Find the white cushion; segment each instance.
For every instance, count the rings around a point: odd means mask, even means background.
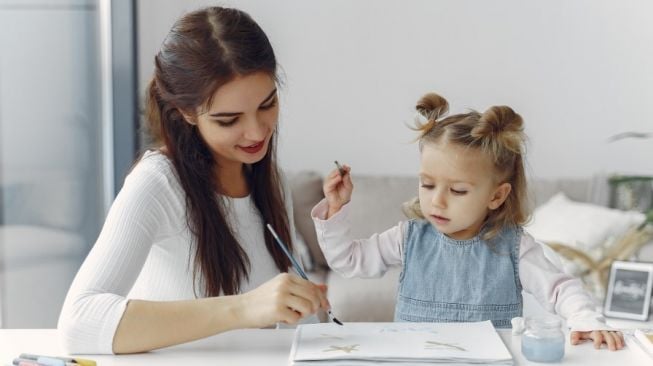
[[[572,201],[562,193],[558,193],[547,202],[537,208],[530,223],[525,226],[526,230],[536,239],[543,242],[558,242],[581,250],[588,251],[601,246],[610,238],[617,238],[624,234],[628,229],[643,222],[645,215],[639,212],[618,210],[592,204]]]

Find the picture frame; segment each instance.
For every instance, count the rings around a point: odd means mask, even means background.
[[[641,262],[614,261],[611,266],[606,297],[604,305],[604,315],[610,317],[638,320],[644,321],[648,320],[651,302],[651,296],[653,289],[653,263]]]

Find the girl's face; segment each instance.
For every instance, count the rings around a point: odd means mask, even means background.
[[[269,143],[277,124],[279,112],[277,91],[275,81],[268,74],[261,72],[239,77],[220,87],[214,94],[210,105],[197,112],[196,119],[185,117],[189,123],[196,124],[200,134],[211,150],[218,165],[225,168],[233,167],[238,168],[243,164],[250,164],[260,161],[267,152]]]
[[[422,147],[420,166],[420,182],[419,193],[420,207],[426,219],[441,232],[454,239],[460,240],[469,239],[478,234],[489,211],[500,207],[507,197],[510,191],[510,183],[497,183],[492,163],[489,158],[476,149],[454,144],[427,143]]]

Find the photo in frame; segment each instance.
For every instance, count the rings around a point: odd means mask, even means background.
[[[637,262],[615,261],[611,266],[606,297],[604,305],[604,316],[646,321],[648,319],[650,310],[651,298],[653,287],[653,263]]]

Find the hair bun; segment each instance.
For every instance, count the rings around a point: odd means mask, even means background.
[[[478,138],[496,135],[505,132],[521,132],[523,129],[523,122],[522,117],[511,108],[507,106],[492,106],[482,114],[477,125],[471,132],[471,136]]]
[[[471,130],[470,135],[476,139],[483,139],[490,138],[502,145],[509,150],[517,153],[521,153],[522,144],[525,138],[523,131],[523,118],[511,108],[507,106],[493,106],[484,112],[481,116],[476,126]]]
[[[420,98],[415,107],[418,112],[429,121],[434,121],[447,114],[449,109],[449,105],[446,99],[435,93],[427,93]]]

